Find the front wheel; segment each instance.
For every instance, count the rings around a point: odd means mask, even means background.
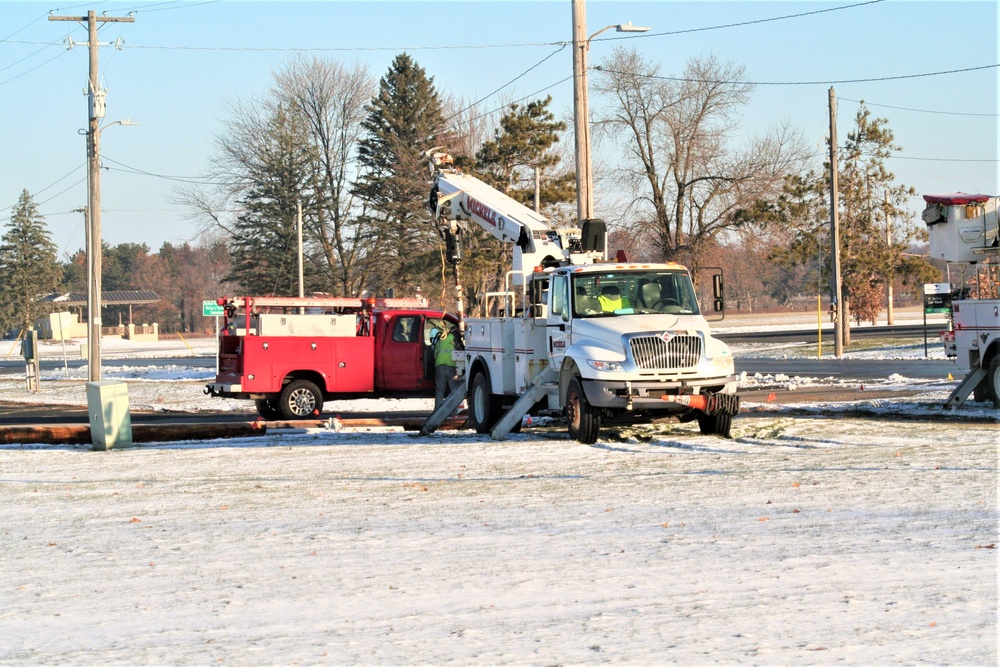
[[[589,404],[583,391],[580,379],[574,377],[569,383],[567,391],[566,404],[566,414],[569,435],[575,440],[584,444],[592,444],[597,441],[600,429],[600,418],[596,410]]]
[[[706,435],[715,435],[723,438],[730,439],[731,437],[730,430],[731,432],[732,415],[728,413],[719,413],[714,415],[710,415],[703,413],[699,413],[697,417],[701,434]]]
[[[497,397],[492,394],[489,379],[485,373],[479,372],[474,376],[470,385],[468,400],[468,418],[469,424],[478,434],[485,434],[490,433],[497,422],[500,418],[501,408],[500,402]]]
[[[323,397],[318,387],[313,383],[307,380],[294,380],[283,388],[280,400],[280,410],[286,419],[293,420],[316,416],[320,414],[323,404]]]
[[[1000,408],[1000,353],[994,355],[989,365],[986,378],[981,381],[986,385],[986,399],[993,402],[995,407]]]

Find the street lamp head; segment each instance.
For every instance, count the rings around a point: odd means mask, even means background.
[[[635,26],[630,22],[623,24],[619,24],[615,26],[616,32],[639,33],[647,32],[651,29],[648,27]]]

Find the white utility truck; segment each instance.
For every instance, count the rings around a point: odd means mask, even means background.
[[[601,220],[584,220],[581,229],[553,229],[546,218],[472,176],[454,169],[448,154],[431,152],[433,184],[429,203],[436,223],[446,239],[457,282],[462,232],[467,224],[477,225],[513,247],[512,267],[505,292],[484,295],[490,317],[464,319],[464,351],[454,353],[462,359],[470,426],[497,439],[520,426],[522,417],[534,408],[563,411],[571,437],[586,444],[596,442],[601,426],[641,423],[664,417],[698,421],[702,433],[729,437],[731,421],[739,409],[733,357],[727,345],[712,336],[700,309],[690,274],[682,265],[605,261],[605,226]],[[423,432],[431,432],[463,399],[460,391],[429,418]],[[713,276],[715,309],[723,309],[722,275]]]
[[[977,402],[991,402],[1000,409],[1000,236],[998,232],[998,204],[1000,197],[977,194],[951,193],[942,195],[924,195],[926,206],[922,214],[923,221],[927,224],[931,258],[944,260],[953,265],[958,276],[950,280],[955,288],[952,293],[952,329],[941,336],[945,351],[966,375],[945,403],[945,407],[958,407],[971,393]]]

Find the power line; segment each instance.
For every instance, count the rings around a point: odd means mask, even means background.
[[[995,163],[1000,162],[998,159],[973,159],[951,158],[941,158],[921,157],[894,155],[889,155],[888,159],[895,159],[919,161],[955,162],[989,163]]]
[[[794,14],[720,25],[655,33],[648,33],[627,37],[623,36],[617,37],[607,37],[595,41],[609,41],[633,38],[637,39],[653,37],[670,36],[753,25],[786,20],[855,8],[880,3],[885,0],[868,0],[870,1],[848,5]]]
[[[783,82],[749,81],[743,80],[715,80],[697,79],[644,74],[607,69],[598,65],[594,69],[604,73],[651,79],[683,82],[717,84],[733,84],[763,86],[793,86],[816,85],[831,85],[853,83],[866,83],[930,77],[999,68],[1000,64],[987,65],[951,70],[925,73],[856,79],[819,81]]]
[[[570,75],[556,82],[534,92],[513,101],[513,103],[519,103],[524,101],[574,78],[574,75]],[[507,108],[506,104],[492,110],[485,112],[467,120],[466,122],[471,122],[498,112]]]
[[[85,166],[85,162],[75,167],[70,171],[55,181],[43,188],[35,192],[32,196],[36,196],[48,190],[67,178],[80,169],[80,167]],[[0,209],[1,212],[12,210],[16,204]],[[42,203],[45,203],[60,195],[56,195]],[[79,181],[68,188],[69,189],[83,181]],[[67,190],[64,190],[58,194],[62,194]]]
[[[474,102],[467,107],[457,112],[444,121],[448,122],[457,116],[473,108],[478,104],[489,98],[515,82],[551,58],[565,49],[566,45],[564,44],[541,60],[522,72],[513,79],[502,85],[492,92]]]
[[[962,116],[983,117],[997,117],[999,114],[956,112],[921,109],[908,108],[868,102],[861,100],[855,100],[844,97],[839,97],[840,100],[853,102],[873,107],[877,107],[923,113]]]
[[[206,178],[187,176],[173,176],[153,173],[136,168],[117,161],[106,156],[106,154],[102,154],[102,161],[106,161],[118,165],[123,169],[119,169],[104,167],[107,169],[137,175],[142,175],[171,181],[201,185],[233,185],[236,183],[221,181],[214,181]]]

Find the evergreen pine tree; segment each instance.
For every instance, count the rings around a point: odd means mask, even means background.
[[[249,161],[251,183],[240,202],[242,210],[237,217],[230,243],[231,271],[224,279],[238,284],[248,293],[266,295],[294,295],[298,293],[297,222],[297,203],[301,198],[304,208],[314,192],[315,177],[312,147],[305,134],[301,119],[279,107],[274,114],[271,132],[259,138],[259,143],[253,147],[254,159]],[[310,282],[309,262],[305,262],[304,273],[308,274],[306,292],[315,288]]]
[[[4,287],[0,301],[0,319],[3,331],[13,326],[29,328],[37,318],[47,313],[51,305],[41,299],[56,290],[61,280],[61,272],[57,259],[58,250],[30,194],[23,190],[13,210],[7,231],[0,240],[0,282]]]
[[[368,212],[367,227],[381,270],[370,287],[380,293],[390,286],[405,294],[417,286],[430,287],[433,268],[437,265],[437,235],[431,224],[426,204],[429,192],[429,177],[425,151],[444,142],[441,103],[432,81],[410,56],[404,53],[396,57],[385,76],[380,81],[378,93],[368,106],[368,115],[362,125],[365,135],[359,144],[358,160],[361,172],[354,185],[354,193],[366,203]]]

